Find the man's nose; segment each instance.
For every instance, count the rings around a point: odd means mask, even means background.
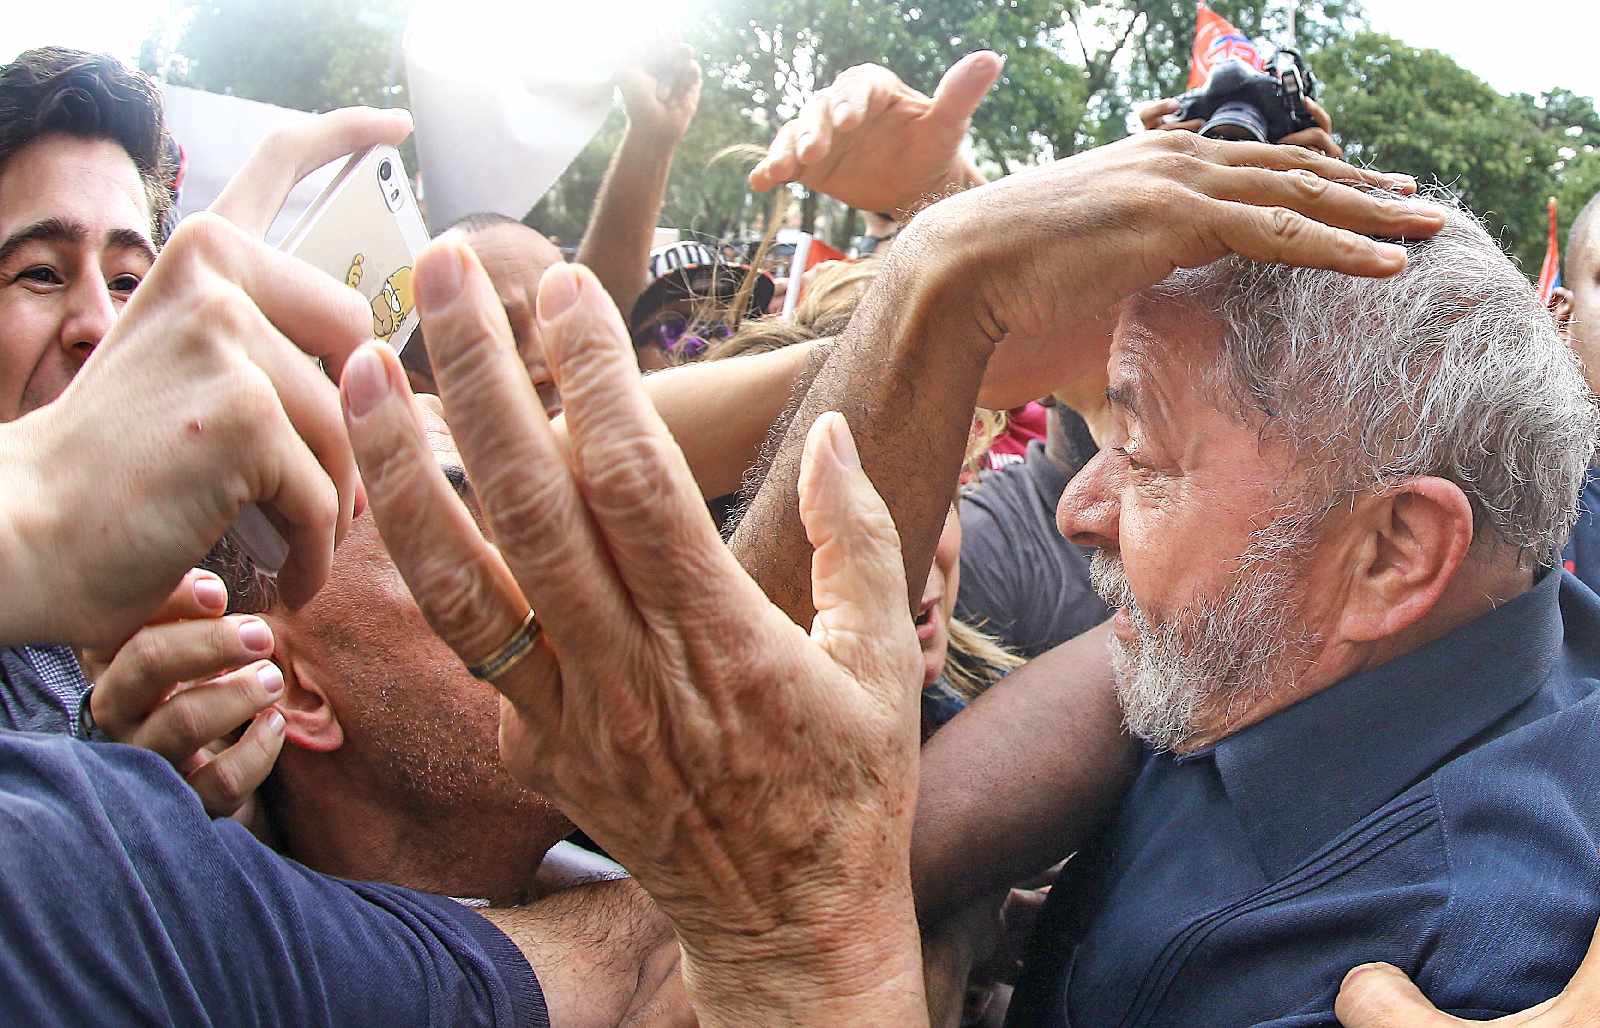
[[[86,359],[99,344],[115,323],[117,312],[111,293],[104,282],[93,276],[86,276],[73,285],[69,295],[67,315],[62,324],[60,342],[62,347],[81,361]]]
[[[1071,480],[1062,495],[1057,508],[1057,523],[1061,534],[1077,545],[1115,550],[1118,546],[1122,476],[1116,456],[1103,449]]]

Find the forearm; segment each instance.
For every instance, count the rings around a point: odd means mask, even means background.
[[[770,352],[683,366],[645,376],[645,389],[683,453],[704,495],[711,498],[738,490],[745,470],[754,462],[769,431],[790,401],[794,384],[804,372],[814,353],[829,343],[819,339]]]
[[[615,1025],[649,998],[639,992],[660,984],[644,971],[658,962],[663,949],[677,950],[677,942],[670,924],[636,882],[625,880],[572,887],[526,906],[488,909],[481,912],[519,948],[540,982],[552,1024],[568,1028]]]
[[[991,338],[957,299],[936,258],[939,246],[914,223],[890,257],[801,403],[775,455],[768,472],[731,541],[733,552],[771,600],[799,623],[809,625],[813,612],[810,582],[811,550],[798,515],[797,480],[805,435],[819,414],[836,409],[848,420],[865,469],[888,506],[900,535],[908,582],[920,590],[954,492],[980,380],[992,346]]]
[[[1006,888],[1063,859],[1083,845],[1111,814],[1131,780],[1137,756],[1137,744],[1123,732],[1107,647],[1108,626],[1101,626],[1043,655],[998,683],[933,737],[923,751],[911,862],[918,912],[925,924],[934,922],[978,896]]]
[[[626,318],[644,287],[650,250],[665,194],[677,140],[647,135],[630,124],[605,176],[577,260],[591,269]]]

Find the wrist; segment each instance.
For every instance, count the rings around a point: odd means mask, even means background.
[[[682,937],[684,981],[704,1025],[768,1023],[831,1025],[842,1024],[925,1024],[926,1008],[920,940],[907,886],[894,890],[896,901],[864,907],[857,901],[847,917],[819,918],[804,926],[792,918],[777,930],[756,937],[732,934],[720,939]],[[859,894],[846,899],[860,901]]]
[[[988,261],[973,250],[985,233],[972,231],[964,204],[958,197],[929,208],[902,226],[881,276],[893,276],[905,289],[898,301],[897,328],[917,334],[925,346],[952,346],[980,361],[979,370],[986,366],[1005,330],[982,299],[979,280]]]
[[[43,451],[46,435],[40,431],[51,412],[46,406],[18,420],[0,426],[0,478],[6,485],[0,492],[0,516],[4,521],[4,531],[0,531],[0,567],[4,567],[5,584],[10,601],[0,606],[0,645],[57,640],[61,628],[48,615],[72,603],[72,584],[60,581],[62,564],[53,556],[63,552],[61,530],[62,504],[50,486],[60,479],[47,479],[39,470],[44,466],[57,467],[59,475],[66,475],[73,463],[51,461]]]
[[[682,140],[682,135],[675,126],[651,123],[647,120],[628,117],[619,151],[626,154],[629,160],[643,162],[648,165],[669,168],[677,147]]]

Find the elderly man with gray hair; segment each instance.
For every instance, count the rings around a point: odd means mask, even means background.
[[[1600,803],[1593,795],[1600,600],[1558,565],[1600,422],[1579,366],[1521,274],[1473,216],[1448,199],[1391,201],[1440,218],[1437,236],[1408,244],[1401,274],[1370,278],[1231,257],[1193,261],[1159,217],[1131,217],[1138,239],[1087,217],[1091,202],[1189,212],[1206,201],[1099,169],[1104,186],[1082,197],[1084,219],[1045,208],[1046,181],[1025,175],[947,199],[919,214],[813,388],[732,545],[770,594],[803,621],[793,496],[796,446],[818,411],[843,411],[917,566],[941,509],[932,484],[956,433],[956,411],[979,387],[997,403],[996,365],[1028,396],[1104,360],[1112,436],[1064,492],[1057,521],[1072,541],[1095,548],[1094,584],[1117,611],[1111,623],[1044,655],[987,694],[924,749],[912,866],[923,923],[1077,852],[1052,889],[1008,1023],[1024,1025],[1330,1025],[1345,972],[1372,960],[1398,965],[1442,1008],[1471,1017],[1522,1010],[1557,993],[1578,965],[1600,909]],[[1167,141],[1176,152],[1156,162],[1177,174],[1210,143]],[[1022,381],[1012,369],[1045,336],[1055,349]],[[1086,173],[1116,148],[1074,159]]]

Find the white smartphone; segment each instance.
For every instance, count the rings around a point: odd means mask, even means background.
[[[280,249],[310,263],[360,292],[373,310],[373,337],[388,341],[398,352],[404,348],[417,324],[411,277],[416,255],[428,243],[428,234],[397,149],[378,145],[353,155],[287,234]],[[289,547],[282,534],[257,505],[246,506],[228,534],[262,572],[274,577],[285,563]]]
[[[287,234],[279,248],[319,268],[360,292],[373,310],[373,336],[386,341],[398,351],[404,348],[417,324],[412,285],[412,271],[416,255],[428,243],[428,234],[398,150],[389,146],[377,146],[353,155]]]

